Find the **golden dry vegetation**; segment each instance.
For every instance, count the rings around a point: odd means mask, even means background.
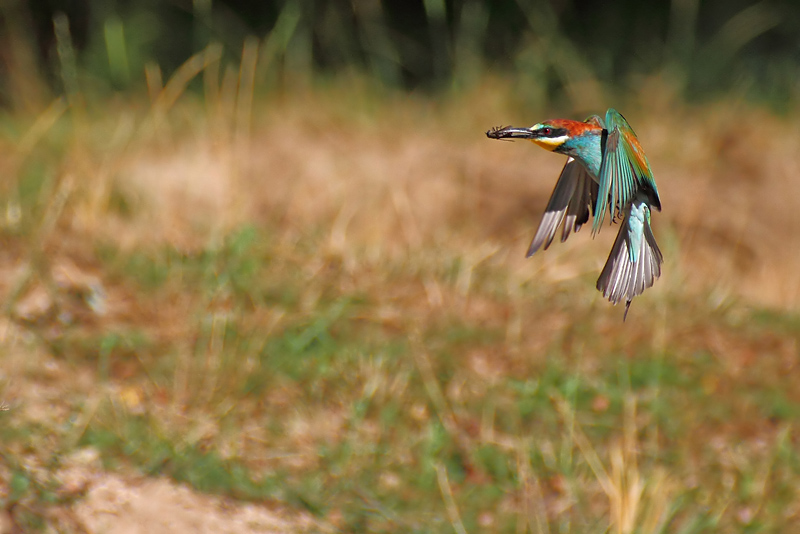
[[[316,90],[306,87],[255,98],[223,87],[204,100],[179,92],[146,102],[121,98],[100,104],[58,101],[37,117],[14,117],[2,139],[3,219],[0,289],[4,298],[2,400],[4,505],[9,525],[79,530],[93,523],[82,511],[94,479],[69,486],[62,475],[81,455],[100,458],[93,472],[165,476],[195,488],[303,518],[288,530],[568,532],[771,532],[799,525],[797,439],[800,269],[800,125],[733,100],[695,109],[675,102],[657,81],[618,107],[636,129],[653,167],[665,209],[652,222],[665,256],[664,273],[656,286],[634,301],[627,320],[593,288],[617,228],[605,228],[594,240],[586,230],[526,261],[524,253],[564,160],[530,145],[489,141],[482,132],[500,123],[528,124],[548,117],[521,111],[509,84],[493,79],[466,94],[435,97],[381,92],[352,80]]]

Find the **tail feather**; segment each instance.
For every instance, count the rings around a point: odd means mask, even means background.
[[[645,289],[649,288],[660,275],[663,257],[650,227],[649,216],[649,207],[644,202],[634,202],[623,220],[610,254],[597,282],[597,287],[610,302],[616,304],[624,300],[626,301],[626,310],[633,298],[643,293]]]

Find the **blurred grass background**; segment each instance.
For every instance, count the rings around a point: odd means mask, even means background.
[[[791,1],[742,2],[685,0],[613,3],[500,0],[196,2],[3,2],[0,47],[0,240],[0,291],[4,302],[0,333],[0,502],[8,531],[104,532],[78,511],[92,484],[74,485],[66,474],[95,458],[103,471],[168,477],[203,492],[314,516],[316,529],[333,532],[453,532],[618,533],[791,532],[800,526],[800,458],[797,433],[800,320],[800,172],[798,110],[800,9]],[[612,106],[626,114],[649,154],[665,207],[653,224],[666,258],[662,280],[633,304],[628,322],[593,289],[614,233],[582,234],[527,261],[523,255],[559,171],[562,159],[524,144],[487,142],[482,132],[495,124],[530,124],[554,116],[580,118]]]

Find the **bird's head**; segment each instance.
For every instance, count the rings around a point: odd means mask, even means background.
[[[510,126],[494,128],[486,132],[487,137],[495,139],[527,139],[548,150],[561,152],[568,141],[576,139],[592,131],[602,131],[599,126],[585,122],[563,119],[555,119],[539,123],[527,128],[514,127]]]

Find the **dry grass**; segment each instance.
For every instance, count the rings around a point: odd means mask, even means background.
[[[82,232],[110,235],[124,246],[159,242],[179,246],[203,246],[209,238],[242,224],[269,222],[288,235],[306,228],[327,229],[323,246],[330,251],[367,250],[376,257],[402,258],[413,251],[463,255],[472,267],[486,260],[502,262],[527,280],[534,275],[562,281],[602,267],[613,228],[593,242],[586,234],[527,263],[519,252],[534,227],[562,163],[560,158],[524,145],[488,143],[481,132],[495,123],[539,120],[507,109],[511,105],[486,94],[506,90],[491,86],[448,102],[421,101],[396,95],[366,111],[345,88],[334,88],[329,96],[310,93],[263,102],[253,118],[253,134],[245,139],[231,131],[238,126],[191,116],[204,113],[191,104],[176,112],[179,131],[151,137],[149,129],[132,130],[137,117],[128,110],[110,113],[116,120],[105,120],[98,135],[130,135],[117,147],[97,147],[106,161],[98,185],[106,198],[74,209],[71,222]],[[647,147],[666,210],[654,216],[659,238],[668,253],[665,276],[654,291],[667,291],[666,285],[726,299],[743,298],[753,304],[794,310],[800,294],[796,273],[800,267],[796,176],[800,164],[791,153],[800,136],[796,124],[731,102],[703,110],[684,108],[648,111],[633,102],[629,116]],[[115,187],[138,202],[136,219],[119,221],[108,210],[109,195]]]
[[[644,97],[620,108],[635,127],[654,167],[665,209],[653,222],[666,259],[662,280],[634,303],[627,321],[593,289],[615,230],[606,228],[595,241],[585,231],[527,261],[523,254],[563,161],[526,144],[489,142],[482,132],[492,125],[546,119],[516,111],[508,88],[496,80],[468,94],[439,100],[384,93],[353,83],[252,99],[249,92],[224,84],[203,104],[180,91],[190,76],[214,63],[198,56],[159,94],[160,77],[151,71],[152,106],[120,101],[77,112],[56,104],[20,136],[5,138],[1,166],[12,179],[7,187],[0,288],[8,303],[2,341],[6,361],[1,399],[6,403],[4,457],[19,461],[0,476],[47,480],[59,458],[79,447],[98,451],[107,470],[126,464],[241,499],[281,503],[311,512],[330,528],[345,531],[414,531],[651,532],[778,528],[797,524],[795,468],[774,470],[777,459],[799,465],[790,428],[800,402],[793,386],[798,370],[797,303],[800,296],[800,197],[797,125],[732,102],[699,111]],[[4,493],[4,503],[45,500],[43,489]]]

